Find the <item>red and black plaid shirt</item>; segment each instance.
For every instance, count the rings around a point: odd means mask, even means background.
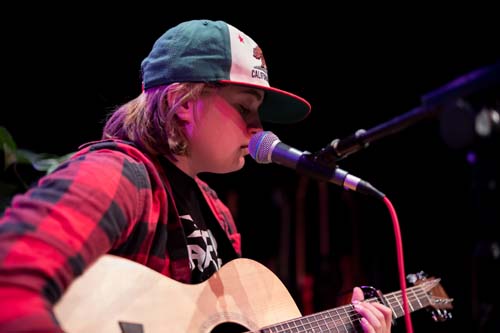
[[[184,282],[190,282],[189,262],[186,241],[167,177],[158,161],[150,158],[132,145],[116,140],[104,140],[87,145],[51,174],[42,178],[36,186],[24,194],[16,196],[0,221],[0,331],[62,332],[53,314],[52,307],[75,277],[81,274],[85,268],[103,254],[110,253],[131,259],[174,279]],[[241,255],[239,235],[229,210],[203,181],[196,179],[209,206],[231,241],[237,254]]]

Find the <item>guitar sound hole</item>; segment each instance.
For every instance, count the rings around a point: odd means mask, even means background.
[[[231,322],[227,322],[218,325],[210,332],[215,333],[237,333],[248,332],[248,329],[243,326],[236,323]]]

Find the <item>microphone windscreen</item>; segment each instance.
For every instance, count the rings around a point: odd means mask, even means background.
[[[254,160],[258,163],[266,164],[267,163],[271,163],[271,153],[273,148],[280,140],[275,134],[270,131],[261,131],[252,136],[249,142],[249,153]]]

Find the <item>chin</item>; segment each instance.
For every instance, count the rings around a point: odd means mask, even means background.
[[[232,163],[231,167],[227,165],[223,167],[224,166],[214,168],[213,167],[211,171],[206,171],[209,172],[219,174],[225,174],[235,172],[240,170],[244,167],[245,163],[245,162],[244,158],[240,158],[236,163]]]
[[[226,173],[235,172],[240,170],[244,167],[245,163],[245,161],[244,157],[240,157],[236,163],[230,168],[224,173]]]

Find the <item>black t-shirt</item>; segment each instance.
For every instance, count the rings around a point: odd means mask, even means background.
[[[169,180],[171,184],[175,203],[177,207],[184,231],[187,242],[190,266],[192,273],[192,278],[191,283],[198,283],[206,280],[226,262],[236,257],[236,254],[229,240],[225,234],[205,200],[202,193],[195,180],[179,169],[169,161],[165,159],[162,163],[166,169]]]

